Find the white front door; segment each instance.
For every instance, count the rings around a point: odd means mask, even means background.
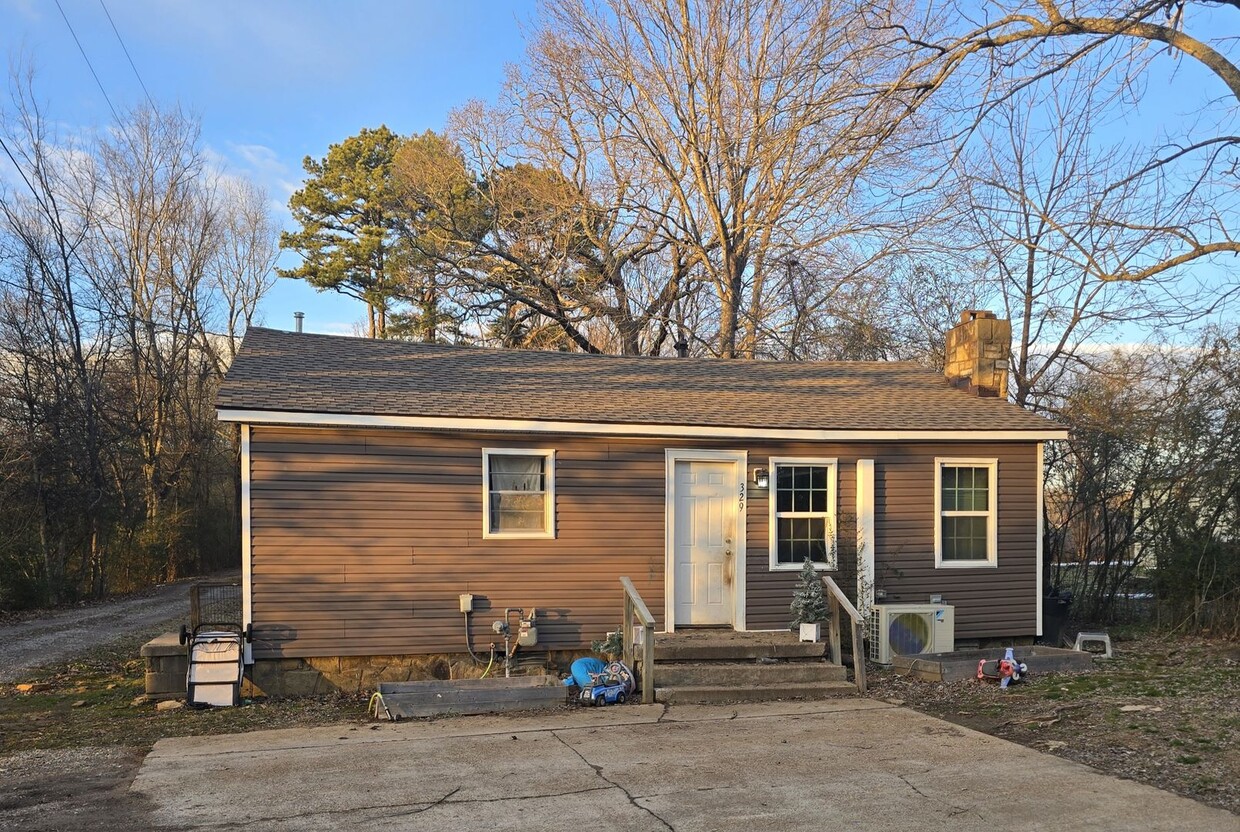
[[[736,538],[736,462],[676,461],[674,475],[675,500],[673,543],[675,626],[733,624]]]

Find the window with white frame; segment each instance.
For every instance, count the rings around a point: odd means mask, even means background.
[[[997,459],[936,459],[936,504],[936,565],[942,567],[997,566]]]
[[[770,526],[770,569],[775,570],[793,570],[802,568],[804,562],[809,559],[819,569],[836,570],[836,459],[772,458],[770,464],[769,520]]]
[[[484,538],[555,538],[554,506],[554,451],[539,449],[483,449],[484,484]]]

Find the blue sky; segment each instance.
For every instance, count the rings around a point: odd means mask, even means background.
[[[178,102],[201,119],[205,146],[224,160],[230,172],[247,174],[265,186],[280,206],[300,183],[304,155],[322,156],[330,144],[368,127],[385,124],[401,134],[441,128],[450,110],[472,98],[494,98],[502,81],[505,65],[519,60],[524,46],[520,30],[534,13],[534,0],[413,0],[349,3],[215,0],[104,0],[149,93],[160,103]],[[22,53],[36,66],[38,91],[55,119],[77,127],[103,126],[111,120],[110,111],[53,0],[0,0],[0,48],[9,62]],[[109,97],[118,108],[139,103],[144,93],[98,0],[60,0]],[[333,293],[319,294],[301,281],[280,280],[262,309],[268,325],[291,328],[294,309],[307,312],[307,330],[347,333],[364,316],[362,305]]]

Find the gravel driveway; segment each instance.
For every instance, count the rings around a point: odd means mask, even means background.
[[[37,618],[0,626],[0,683],[21,682],[30,669],[66,659],[126,636],[148,634],[153,637],[167,630],[170,620],[188,618],[188,583],[183,582],[160,587],[146,595],[121,599],[90,606],[53,612]]]

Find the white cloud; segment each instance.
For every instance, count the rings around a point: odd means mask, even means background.
[[[275,150],[264,145],[252,143],[248,144],[229,143],[230,149],[248,168],[257,180],[261,182],[281,201],[281,205],[285,204],[290,196],[300,187],[301,183],[296,178],[293,169],[283,161]]]
[[[11,10],[22,17],[31,22],[36,22],[41,20],[42,16],[39,9],[34,0],[0,0],[0,8]]]

